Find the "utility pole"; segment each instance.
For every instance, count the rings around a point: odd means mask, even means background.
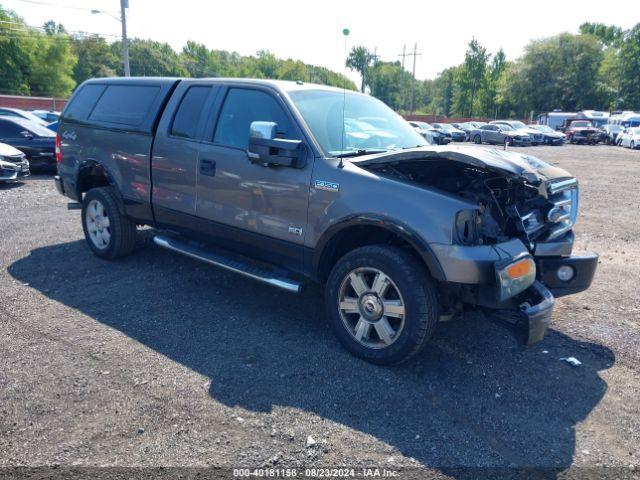
[[[128,45],[126,23],[126,10],[129,6],[128,0],[120,0],[121,10],[122,39],[122,45],[124,68],[124,73],[125,77],[130,77],[130,69],[129,58]]]
[[[417,56],[422,54],[417,52],[417,41],[414,45],[413,58],[412,80],[411,83],[411,91],[410,96],[411,94],[410,107],[410,112],[408,113],[412,114],[413,113],[414,105],[414,94],[415,78],[416,62]]]
[[[405,63],[405,59],[409,54],[406,53],[406,44],[404,44],[402,54],[397,55],[402,58],[401,62],[402,70],[404,73]],[[403,80],[402,90],[402,94],[401,107],[405,107],[405,95],[406,87]]]

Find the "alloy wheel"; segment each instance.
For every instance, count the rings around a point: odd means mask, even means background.
[[[92,199],[86,209],[86,224],[90,239],[94,246],[100,249],[106,249],[109,245],[111,239],[110,222],[108,215],[104,206],[99,200]]]
[[[338,294],[338,310],[344,327],[357,342],[368,348],[377,349],[388,347],[398,339],[405,325],[405,304],[399,289],[390,277],[380,270],[375,268],[364,267],[352,270],[343,280],[340,286]]]

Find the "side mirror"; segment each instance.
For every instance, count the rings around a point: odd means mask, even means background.
[[[304,167],[304,158],[302,154],[302,142],[299,140],[292,140],[276,138],[277,132],[277,125],[275,122],[255,121],[250,124],[248,154],[249,160],[253,163],[261,164],[265,166],[272,165],[299,168]]]

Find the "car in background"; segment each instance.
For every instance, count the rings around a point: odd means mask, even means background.
[[[48,122],[28,111],[23,110],[15,108],[5,107],[0,107],[0,117],[15,117],[24,119],[32,122],[42,126],[46,126]]]
[[[54,132],[57,132],[58,122],[58,120],[47,125],[47,128]]]
[[[634,127],[626,129],[620,136],[619,143],[620,146],[627,147],[634,149],[640,148],[640,127]]]
[[[565,128],[565,132],[567,139],[570,143],[583,144],[583,143],[595,145],[600,141],[600,131],[594,126],[590,120],[576,119],[568,120]]]
[[[10,181],[29,176],[30,173],[29,164],[24,153],[8,144],[0,143],[0,182]]]
[[[56,133],[43,126],[34,123],[22,118],[16,117],[0,117],[0,142],[8,144],[23,152],[26,156],[31,170],[39,170],[56,171],[55,148],[55,141]]]
[[[480,122],[467,122],[464,122],[460,123],[454,123],[450,124],[452,125],[456,128],[465,132],[467,142],[468,141],[470,141],[470,135],[471,131],[481,126]]]
[[[437,145],[448,145],[451,141],[451,135],[446,133],[444,130],[436,128],[432,125],[425,122],[417,121],[408,121],[414,128],[417,132],[432,144]]]
[[[486,124],[471,132],[472,141],[477,144],[487,143],[497,145],[504,145],[527,146],[531,145],[531,137],[528,135],[507,125]]]
[[[48,123],[56,122],[60,116],[60,112],[52,110],[33,110],[30,112],[43,120]]]
[[[623,132],[624,128],[622,125],[616,124],[604,124],[600,129],[602,133],[601,137],[606,144],[611,145],[616,145],[618,136]]]
[[[490,122],[490,124],[501,125],[507,125],[518,131],[529,136],[531,140],[532,145],[538,145],[543,143],[544,139],[544,135],[539,131],[531,128],[522,122],[515,120],[497,120]]]
[[[464,131],[458,129],[451,124],[441,123],[435,123],[432,125],[436,128],[444,130],[446,133],[450,134],[453,141],[459,142],[463,142],[466,140],[467,136]]]
[[[529,128],[533,130],[539,131],[543,136],[542,144],[549,145],[563,145],[567,137],[561,132],[559,132],[546,125],[529,125]]]

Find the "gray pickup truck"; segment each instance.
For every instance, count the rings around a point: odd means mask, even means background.
[[[296,293],[308,280],[325,284],[326,315],[339,340],[353,354],[380,365],[402,362],[420,350],[439,323],[467,309],[490,309],[489,316],[514,330],[527,345],[542,339],[549,325],[555,297],[582,291],[590,286],[597,264],[597,254],[572,255],[573,227],[578,212],[578,183],[568,172],[526,155],[471,146],[430,146],[408,123],[381,102],[369,96],[328,87],[297,82],[236,79],[121,78],[88,80],[77,89],[61,116],[56,143],[58,174],[54,179],[59,192],[71,198],[70,208],[82,208],[82,223],[89,248],[100,257],[113,260],[134,251],[138,224],[155,228],[154,242],[159,246]]]

